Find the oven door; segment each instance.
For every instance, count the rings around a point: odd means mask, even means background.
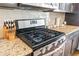
[[[64,54],[65,42],[57,48],[55,50],[48,53],[42,56],[64,56]]]
[[[63,56],[64,54],[65,42],[65,36],[62,36],[62,37],[57,40],[57,41],[50,43],[50,44],[43,47],[33,52],[33,55],[36,56]]]

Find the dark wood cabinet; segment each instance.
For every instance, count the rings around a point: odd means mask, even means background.
[[[73,4],[71,3],[52,3],[52,5],[56,8],[52,11],[55,12],[61,12],[72,13],[73,9]]]
[[[74,52],[76,49],[78,45],[79,37],[78,33],[79,34],[78,32],[75,32],[72,39],[72,46],[71,53],[75,53]]]
[[[66,56],[70,56],[71,55],[71,51],[72,43],[72,37],[71,36],[67,36],[67,38],[65,39],[67,39],[65,44],[65,48],[64,55]]]
[[[66,40],[65,49],[64,53],[66,54],[63,55],[67,56],[70,56],[76,49],[78,44],[79,38],[79,31],[77,31],[72,33],[68,35],[67,34]]]

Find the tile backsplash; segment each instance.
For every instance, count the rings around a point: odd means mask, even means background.
[[[18,19],[24,19],[28,18],[26,19],[31,18],[39,18],[47,16],[46,15],[46,13],[38,11],[34,11],[26,10],[22,10],[14,9],[12,10],[0,9],[0,16],[1,16],[5,19],[11,19],[9,18]]]
[[[22,19],[26,19],[39,18],[46,18],[47,21],[47,17],[48,13],[46,12],[37,11],[27,10],[23,10],[15,9],[11,10],[7,9],[0,9],[0,37],[2,37],[2,33],[3,21],[7,20],[11,20]]]
[[[3,22],[5,20],[9,20],[13,19],[11,20],[22,19],[28,19],[31,18],[29,19],[34,18],[46,18],[47,17],[47,13],[38,11],[34,11],[24,10],[12,9],[14,10],[1,9],[0,10],[0,16]],[[0,25],[1,25],[1,24],[0,23]]]
[[[51,26],[55,25],[56,22],[59,23],[59,25],[60,27],[63,23],[65,19],[65,13],[57,12],[59,13],[54,12],[50,12],[49,15],[49,20],[48,25]],[[59,22],[57,22],[57,21],[58,21]]]
[[[60,13],[48,12],[35,11],[33,10],[34,11],[30,10],[25,10],[13,9],[14,10],[6,9],[0,9],[0,38],[3,37],[3,33],[2,29],[3,25],[3,21],[7,20],[11,20],[22,19],[26,19],[39,18],[46,18],[47,23],[46,21],[47,26],[49,23],[48,21],[52,21],[51,22],[50,24],[54,22],[55,17],[61,17],[61,24],[63,22],[65,18],[65,14],[64,13]]]

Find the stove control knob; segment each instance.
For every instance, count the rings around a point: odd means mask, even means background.
[[[55,48],[57,46],[58,42],[55,42]]]
[[[43,55],[46,51],[46,49],[44,47],[42,50],[41,48],[41,52]]]
[[[49,52],[50,48],[51,50],[52,44],[50,44],[47,49]]]
[[[46,52],[48,50],[48,46],[46,46]]]
[[[63,42],[62,38],[60,41],[61,45]]]
[[[49,46],[46,46],[46,50],[49,51],[50,50]]]

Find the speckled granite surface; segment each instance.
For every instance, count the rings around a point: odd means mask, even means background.
[[[75,31],[79,30],[79,26],[67,25],[64,26],[55,28],[56,29],[51,28],[54,30],[58,31],[63,32],[67,35]]]
[[[6,39],[0,39],[0,56],[22,56],[30,54],[32,51],[32,49],[26,44],[21,40],[18,38],[12,41],[10,41]]]

